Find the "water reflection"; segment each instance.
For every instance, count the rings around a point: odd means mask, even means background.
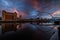
[[[11,31],[15,31],[16,29],[17,24],[15,23],[3,23],[2,26],[2,30],[3,34],[5,32]]]
[[[52,33],[56,31],[58,26],[59,25],[40,25],[27,23],[23,24],[17,23],[2,23],[4,24],[0,25],[0,34],[2,31],[2,33],[11,31],[15,31],[19,29],[23,29],[22,30],[27,27],[28,27],[35,31],[36,30],[41,30],[47,32],[51,32]]]

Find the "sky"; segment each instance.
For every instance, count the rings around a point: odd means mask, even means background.
[[[48,15],[50,14],[54,14],[52,15],[56,14],[60,14],[59,10],[60,12],[60,0],[0,0],[0,16],[2,16],[2,10],[5,10],[9,12],[15,12],[16,11],[19,17],[19,15],[22,15],[23,18],[35,18],[40,17],[38,18],[43,17],[48,17],[46,18],[52,17]],[[56,15],[59,16],[60,16],[60,15]]]

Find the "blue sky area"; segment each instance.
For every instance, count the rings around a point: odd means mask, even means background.
[[[50,14],[54,13],[55,11],[59,11],[60,9],[60,0],[0,0],[0,16],[2,16],[2,12],[1,14],[2,10],[11,11],[13,11],[15,7],[17,11],[21,14],[23,14],[19,12],[21,11],[24,12],[22,11],[26,12],[24,14],[28,15],[25,17],[31,18],[31,17],[35,18],[38,17],[43,16],[43,17],[47,15]],[[47,17],[48,17],[49,16],[47,16]]]

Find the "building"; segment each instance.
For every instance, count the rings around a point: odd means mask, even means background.
[[[17,19],[17,13],[15,11],[14,13],[6,12],[4,9],[2,12],[2,21],[16,21]],[[15,23],[2,23],[2,33],[10,31],[15,31],[17,26],[17,24]]]
[[[5,21],[17,20],[17,13],[15,11],[14,13],[6,12],[4,9],[2,12],[2,20]]]

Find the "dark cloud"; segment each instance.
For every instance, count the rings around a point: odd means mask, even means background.
[[[6,11],[14,10],[15,7],[18,11],[22,11],[20,10],[25,11],[26,11],[26,14],[31,14],[31,12],[33,12],[36,14],[38,13],[35,13],[34,11],[35,10],[40,11],[40,14],[42,12],[46,12],[48,13],[43,13],[43,15],[54,12],[57,10],[59,10],[60,9],[59,5],[60,7],[60,0],[0,0],[0,10],[8,10]],[[52,10],[52,11],[51,12],[51,10]],[[39,15],[37,15],[37,16],[38,16]]]

